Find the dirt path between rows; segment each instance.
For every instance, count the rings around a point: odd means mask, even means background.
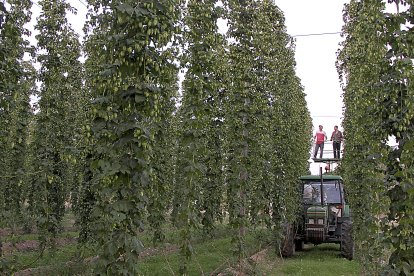
[[[25,240],[27,241],[15,242],[17,243],[7,242],[3,242],[2,250],[4,255],[7,256],[12,254],[17,251],[18,252],[22,252],[35,251],[39,249],[40,242],[37,240]],[[77,242],[77,238],[73,237],[74,238],[57,238],[56,240],[57,246],[61,247],[69,244],[73,244]]]
[[[32,234],[36,234],[39,232],[35,229],[34,229],[29,233],[21,228],[18,228],[13,234],[13,230],[10,228],[0,228],[0,237],[5,237],[13,235],[23,235]],[[74,232],[78,230],[76,227],[72,226],[68,227],[65,227],[62,232]]]

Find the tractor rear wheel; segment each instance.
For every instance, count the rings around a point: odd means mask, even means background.
[[[352,260],[354,256],[354,245],[352,237],[352,225],[351,221],[347,220],[348,221],[344,221],[341,225],[341,245],[340,247],[342,256],[349,260]]]
[[[282,257],[290,257],[294,255],[295,251],[295,233],[294,228],[292,224],[285,224],[283,231],[283,237],[281,245],[281,253]]]
[[[302,251],[304,248],[304,241],[302,240],[295,240],[295,251]]]

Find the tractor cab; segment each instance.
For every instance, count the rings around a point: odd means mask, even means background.
[[[341,233],[339,225],[343,222],[344,219],[349,218],[349,207],[346,203],[345,200],[342,177],[334,175],[324,175],[320,176],[310,175],[301,177],[302,198],[303,208],[302,218],[304,222],[303,226],[304,234],[303,238],[305,242],[317,244],[324,242],[340,242]]]
[[[346,201],[345,189],[342,177],[338,175],[328,174],[323,174],[320,166],[320,175],[306,175],[299,177],[299,182],[301,194],[301,207],[298,214],[296,222],[292,224],[287,223],[284,228],[284,237],[281,248],[281,254],[285,257],[289,257],[293,255],[295,251],[303,250],[305,244],[310,243],[315,245],[323,243],[336,243],[340,244],[341,255],[348,259],[352,259],[354,255],[354,247],[352,235],[352,225],[351,212],[349,206]],[[313,161],[327,163],[328,172],[332,164],[339,161],[331,158],[327,158]]]
[[[294,250],[289,246],[283,247],[292,250],[284,250],[286,256],[292,255],[295,250],[302,250],[306,243],[318,244],[325,243],[336,243],[340,244],[341,254],[348,259],[353,259],[353,242],[351,234],[352,230],[352,223],[349,206],[345,200],[344,186],[342,177],[337,175],[323,174],[318,175],[308,175],[299,177],[302,194],[302,205],[301,212],[295,225],[296,231],[293,238],[294,246]]]

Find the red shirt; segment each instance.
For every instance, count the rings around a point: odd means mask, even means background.
[[[322,144],[325,140],[326,135],[325,131],[320,131],[318,130],[315,135],[316,137],[316,144]]]

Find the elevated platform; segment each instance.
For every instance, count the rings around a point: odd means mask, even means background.
[[[323,174],[321,175],[304,175],[299,178],[300,180],[309,181],[317,181],[321,179],[321,178],[324,180],[343,180],[341,176],[337,175],[327,174]]]
[[[339,158],[312,158],[312,160],[316,163],[336,163],[341,161],[341,159]]]

